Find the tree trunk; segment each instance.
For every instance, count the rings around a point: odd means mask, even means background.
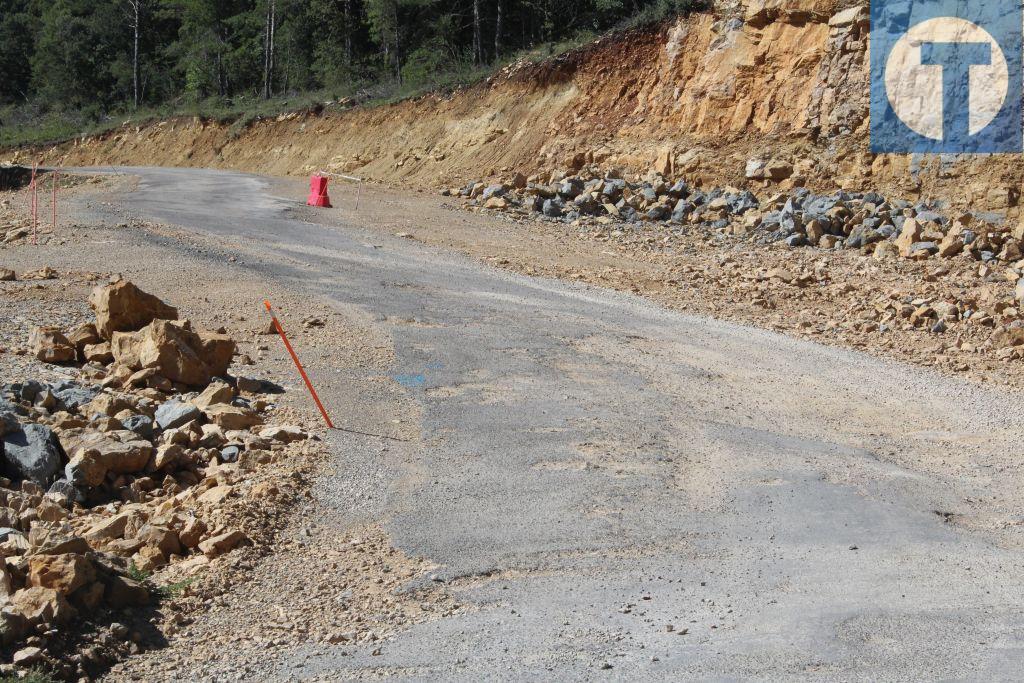
[[[552,26],[551,15],[550,0],[546,0],[543,4],[543,20],[542,33],[544,42],[548,43],[548,48],[549,56],[552,52],[553,48],[551,44],[552,40]]]
[[[479,65],[483,63],[482,52],[481,18],[480,15],[480,0],[473,0],[473,50],[475,63]]]
[[[139,2],[134,3],[135,12],[134,29],[133,54],[133,98],[134,108],[137,109],[139,105],[139,35],[140,31]]]
[[[503,47],[502,43],[503,17],[503,0],[496,0],[496,23],[494,47],[494,57],[496,62],[500,59]]]
[[[139,52],[141,21],[141,13],[143,0],[128,0],[128,22],[133,32],[132,69],[133,105],[136,110],[138,108],[140,99],[139,84]]]
[[[268,4],[264,34],[265,41],[264,54],[263,99],[269,99],[273,93],[273,78],[275,55],[276,9],[276,0],[271,0]]]
[[[393,9],[394,29],[394,61],[396,73],[396,77],[399,84],[402,84],[401,63],[401,43],[400,26],[398,12],[398,1],[394,0],[392,4]]]
[[[276,0],[271,0],[270,35],[269,51],[268,86],[268,97],[272,96],[273,92],[273,78],[275,66],[276,48]]]
[[[268,2],[264,26],[264,42],[262,95],[263,99],[269,99],[269,80],[268,76],[269,70],[270,25],[270,7]]]
[[[352,64],[352,40],[351,17],[351,6],[352,0],[344,0],[345,35],[344,45],[345,53],[345,62],[347,67],[351,68]]]
[[[223,59],[224,46],[226,42],[223,27],[220,27],[217,33],[218,42],[216,56],[215,56],[217,80],[218,86],[218,95],[223,98],[227,92],[227,76],[224,69]]]
[[[218,48],[216,56],[216,66],[218,90],[218,95],[222,97],[226,94],[226,89],[225,76],[223,68],[222,55],[222,51]]]

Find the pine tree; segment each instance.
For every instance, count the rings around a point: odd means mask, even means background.
[[[43,103],[61,109],[79,109],[104,110],[108,104],[127,101],[130,91],[129,41],[124,27],[122,9],[119,0],[55,0],[43,6],[35,52],[32,62],[32,88]]]
[[[318,0],[4,0],[0,20],[0,103],[23,102],[50,108],[87,111],[91,116],[168,101],[270,97],[326,87],[350,91],[359,86],[389,81],[426,85],[471,72],[483,64],[498,62],[512,51],[612,27],[625,17],[653,9],[652,15],[699,8],[701,0]]]
[[[29,96],[32,74],[32,59],[35,48],[36,29],[39,23],[38,16],[33,13],[29,0],[3,0],[6,4],[4,11],[0,15],[0,70],[0,103],[26,101]]]
[[[381,54],[385,63],[393,69],[396,80],[401,81],[401,26],[399,18],[399,11],[402,0],[366,0],[365,4],[368,23],[372,37],[379,43]]]

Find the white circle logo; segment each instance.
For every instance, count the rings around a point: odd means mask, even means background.
[[[1003,52],[995,39],[981,27],[967,20],[951,17],[942,17],[921,22],[910,29],[894,46],[886,63],[885,82],[888,99],[896,115],[912,130],[922,136],[939,141],[944,140],[944,68],[941,64],[923,63],[922,45],[939,43],[960,44],[989,44],[990,58],[987,64],[973,64],[969,66],[969,83],[961,84],[969,89],[969,135],[975,135],[991,123],[1000,112],[1007,97],[1009,81],[1009,69]]]

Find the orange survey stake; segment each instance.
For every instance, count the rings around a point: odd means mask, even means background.
[[[315,403],[322,415],[328,427],[331,429],[335,428],[330,418],[320,400],[300,361],[290,343],[268,299],[263,302],[267,310],[270,315],[275,328],[283,340],[284,344],[295,364]]]

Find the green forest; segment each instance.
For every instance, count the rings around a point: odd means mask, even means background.
[[[532,50],[540,57],[614,28],[652,22],[694,8],[695,0],[0,0],[0,145],[30,140],[23,133],[42,139],[86,131],[90,125],[117,117],[182,113],[209,114],[270,113],[309,102],[355,97],[361,100],[383,100],[468,82]]]

